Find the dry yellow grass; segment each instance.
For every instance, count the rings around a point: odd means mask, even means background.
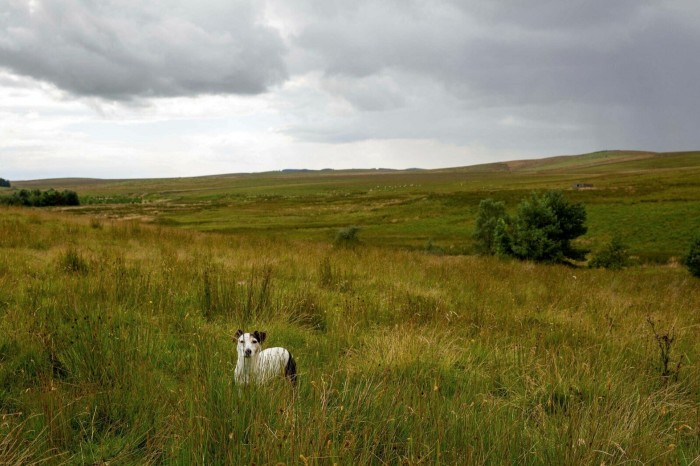
[[[0,212],[0,437],[0,462],[30,464],[50,457],[49,463],[186,464],[295,463],[324,464],[417,463],[478,464],[620,464],[628,462],[683,464],[700,461],[700,338],[700,287],[684,268],[663,266],[634,267],[618,272],[532,264],[469,256],[445,256],[369,247],[336,248],[330,243],[194,232],[131,222],[97,222],[56,213],[3,208]],[[229,338],[239,328],[268,330],[270,344],[289,347],[300,365],[300,387],[297,393],[283,383],[241,392],[232,385],[235,350]],[[670,375],[663,378],[659,349],[647,319],[653,319],[657,333],[675,336],[670,355]]]

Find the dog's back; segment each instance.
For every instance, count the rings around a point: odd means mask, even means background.
[[[260,351],[257,369],[264,379],[283,373],[293,384],[296,384],[297,374],[296,362],[288,350],[281,347],[274,347]]]

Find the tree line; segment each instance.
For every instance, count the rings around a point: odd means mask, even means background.
[[[58,191],[51,189],[44,191],[36,189],[32,190],[22,189],[14,192],[10,195],[0,197],[0,204],[15,206],[42,207],[55,206],[76,206],[80,205],[79,197],[75,191],[68,190]]]

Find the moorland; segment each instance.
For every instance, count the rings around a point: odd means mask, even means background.
[[[700,232],[700,152],[666,153],[607,151],[590,154],[439,170],[301,170],[174,179],[107,180],[63,179],[12,182],[13,189],[72,189],[80,195],[81,206],[49,209],[0,207],[0,464],[617,464],[696,464],[700,459],[700,282],[679,263],[692,237]],[[586,206],[588,232],[575,242],[595,252],[617,236],[627,244],[632,264],[621,270],[591,269],[585,264],[542,264],[476,255],[472,232],[480,199],[493,198],[513,209],[531,192],[553,189]],[[299,364],[298,389],[282,380],[263,386],[237,388],[232,382],[236,356],[232,337],[238,328],[266,330],[270,345],[289,347]],[[357,225],[359,241],[345,247],[336,243],[338,230]]]

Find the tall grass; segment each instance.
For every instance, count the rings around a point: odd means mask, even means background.
[[[619,464],[628,463],[697,464],[700,456],[699,283],[680,267],[631,267],[622,271],[594,270],[370,248],[335,248],[332,244],[201,233],[138,224],[102,221],[99,229],[89,220],[5,208],[0,213],[0,463],[15,464],[372,464]],[[295,390],[283,380],[256,388],[234,386],[235,349],[231,337],[238,328],[267,330],[270,345],[289,347],[300,365],[299,388]],[[681,363],[676,377],[667,377],[659,366],[658,336],[674,331],[670,358]]]

